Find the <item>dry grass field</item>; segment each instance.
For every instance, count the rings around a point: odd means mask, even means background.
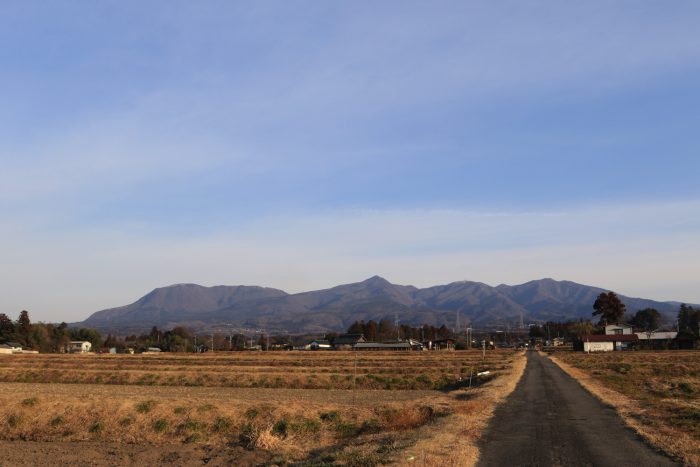
[[[617,408],[625,420],[652,444],[667,452],[688,465],[700,466],[700,351],[640,351],[636,352],[617,352],[593,354],[575,353],[557,353],[553,359],[592,392],[604,401]]]
[[[13,355],[0,358],[0,440],[17,448],[40,443],[45,451],[67,446],[50,456],[68,456],[84,446],[86,452],[99,452],[99,445],[118,455],[113,446],[155,445],[156,455],[170,455],[169,459],[132,457],[131,461],[187,463],[187,456],[226,448],[229,458],[207,454],[210,465],[231,463],[273,465],[371,465],[413,462],[425,464],[470,465],[478,459],[475,444],[496,404],[512,390],[524,367],[522,352],[488,351],[484,361],[479,351],[459,352],[363,353],[341,352],[273,352],[191,355]],[[473,377],[470,389],[468,377],[486,369],[491,373],[484,377]],[[113,465],[126,462],[122,451]],[[107,465],[112,465],[103,453],[96,455]]]

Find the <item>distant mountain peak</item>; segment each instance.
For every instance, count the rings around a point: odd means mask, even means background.
[[[378,275],[375,275],[371,277],[361,282],[361,283],[369,285],[393,285],[393,284],[384,278]]]
[[[360,282],[341,285],[328,289],[288,294],[281,290],[256,286],[216,286],[208,287],[190,283],[175,284],[153,290],[132,304],[96,312],[79,325],[114,333],[144,331],[156,326],[167,329],[178,325],[189,326],[196,330],[215,329],[219,326],[237,326],[241,329],[264,329],[269,332],[312,332],[343,331],[356,320],[392,320],[397,312],[401,314],[401,323],[417,325],[424,324],[455,326],[457,311],[463,324],[482,326],[501,325],[591,318],[593,302],[603,289],[571,282],[546,278],[515,285],[502,284],[496,287],[473,281],[462,281],[419,289],[415,287],[393,284],[378,274]],[[630,312],[649,307],[655,308],[671,320],[677,312],[679,304],[619,296]]]

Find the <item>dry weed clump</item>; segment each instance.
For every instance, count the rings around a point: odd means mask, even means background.
[[[439,420],[434,424],[422,427],[418,442],[404,453],[400,463],[414,463],[418,465],[461,466],[473,466],[478,462],[479,454],[477,442],[486,428],[497,406],[514,390],[524,371],[526,363],[525,354],[521,352],[516,354],[511,354],[505,365],[500,369],[497,377],[491,379],[481,386],[465,391],[454,391],[446,396],[446,403],[455,411],[452,415]]]

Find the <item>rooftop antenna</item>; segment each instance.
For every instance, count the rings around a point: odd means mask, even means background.
[[[460,331],[460,314],[459,310],[456,310],[456,333],[458,334]]]

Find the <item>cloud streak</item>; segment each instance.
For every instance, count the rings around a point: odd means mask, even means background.
[[[330,215],[285,216],[261,220],[242,229],[215,232],[205,236],[151,235],[127,227],[58,234],[47,232],[4,232],[0,240],[15,247],[1,253],[1,263],[15,266],[0,273],[0,281],[7,286],[5,307],[32,310],[40,319],[81,319],[94,310],[131,302],[154,287],[183,282],[194,282],[206,285],[227,284],[266,285],[292,292],[327,287],[380,274],[395,282],[426,286],[458,280],[475,280],[490,283],[517,283],[548,276],[611,288],[627,295],[700,302],[697,275],[693,272],[700,259],[700,237],[697,220],[688,221],[690,212],[698,212],[700,201],[646,205],[592,206],[571,212],[465,212],[444,210],[343,212]],[[654,229],[652,223],[664,223],[666,229]]]
[[[264,284],[294,291],[325,287],[381,273],[391,280],[423,286],[460,279],[513,283],[547,275],[611,287],[627,294],[700,302],[690,265],[698,263],[700,142],[698,22],[700,7],[695,1],[660,4],[632,2],[410,2],[325,4],[314,1],[243,4],[174,2],[39,6],[13,2],[0,20],[0,53],[0,254],[1,312],[28,308],[38,319],[78,319],[99,308],[122,304],[157,286],[177,282]]]

